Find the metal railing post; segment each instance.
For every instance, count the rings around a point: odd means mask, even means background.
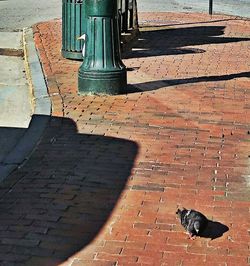
[[[213,13],[213,0],[209,0],[209,14],[212,15]]]

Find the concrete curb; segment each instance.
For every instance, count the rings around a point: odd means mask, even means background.
[[[27,77],[31,91],[31,95],[33,102],[34,107],[33,114],[29,127],[25,130],[24,134],[15,147],[8,155],[0,166],[0,181],[3,181],[9,175],[17,168],[22,166],[28,159],[31,156],[32,152],[39,142],[48,122],[50,118],[51,112],[51,102],[49,96],[47,92],[47,87],[44,78],[43,72],[35,46],[33,39],[33,32],[31,28],[24,28],[23,31],[23,40],[24,58]]]

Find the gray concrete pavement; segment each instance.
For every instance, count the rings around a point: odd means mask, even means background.
[[[2,54],[8,54],[8,56],[4,55],[0,55],[0,142],[0,181],[4,179],[15,169],[26,160],[39,140],[45,127],[50,115],[50,101],[47,95],[47,91],[40,64],[33,42],[33,33],[31,29],[28,30],[24,29],[24,39],[22,32],[0,32],[0,50]],[[19,54],[19,56],[14,55]]]
[[[31,26],[39,21],[52,19],[61,15],[61,0],[42,1],[24,0],[19,1],[9,0],[7,1],[0,1],[0,180],[6,178],[12,171],[26,160],[29,155],[38,141],[50,116],[50,101],[47,95],[47,90],[40,64],[33,42],[33,35],[32,30],[24,30],[26,43],[23,43],[23,28]],[[28,71],[25,70],[28,65]]]
[[[31,94],[26,78],[23,58],[16,56],[0,56],[0,71],[1,75],[0,80],[0,144],[1,147],[0,152],[0,162],[2,162],[5,158],[13,149],[17,144],[17,143],[24,133],[24,129],[28,128],[31,118],[32,113]],[[0,32],[0,48],[4,51],[5,49],[9,53],[14,50],[22,50],[22,34],[19,32]]]
[[[37,1],[31,0],[21,0],[17,1],[13,0],[9,0],[7,1],[0,1],[0,30],[4,31],[21,30],[25,27],[29,27],[37,22],[49,20],[61,16],[61,6],[62,0],[51,0],[50,1],[44,0]]]
[[[1,32],[0,35],[0,47],[3,49],[7,49],[20,50],[24,49],[22,47],[22,32]]]
[[[0,81],[0,126],[11,127],[23,128],[27,128],[29,124],[32,112],[31,94],[25,75],[24,64],[23,59],[19,57],[9,56],[0,56],[0,71],[2,74]],[[6,117],[8,118],[6,121]],[[0,37],[1,39],[1,32]]]

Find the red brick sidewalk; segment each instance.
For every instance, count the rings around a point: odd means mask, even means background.
[[[13,236],[18,239],[19,246],[8,236],[1,245],[18,265],[91,265],[246,265],[250,264],[249,236],[250,172],[250,52],[250,21],[241,19],[223,16],[210,17],[204,14],[140,13],[141,35],[131,52],[123,55],[125,64],[128,68],[128,82],[134,85],[135,92],[116,96],[81,96],[77,94],[77,73],[80,63],[62,58],[60,54],[61,42],[61,21],[56,20],[38,24],[34,27],[35,41],[43,66],[53,107],[53,116],[43,139],[34,154],[24,167],[14,174],[22,178],[9,193],[2,196],[1,205],[16,209],[15,215],[7,212],[7,218],[13,222]],[[178,205],[203,211],[213,221],[211,234],[192,241],[188,239],[175,214]],[[8,265],[9,257],[5,256],[2,262]],[[0,220],[1,229],[6,225]]]

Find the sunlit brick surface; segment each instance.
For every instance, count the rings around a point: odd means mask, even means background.
[[[132,50],[123,54],[123,61],[128,68],[129,91],[124,88],[124,94],[115,96],[85,96],[77,94],[77,73],[80,62],[63,59],[60,54],[61,44],[61,21],[57,20],[39,24],[34,27],[34,36],[46,77],[53,108],[51,121],[40,144],[26,164],[3,185],[0,206],[3,211],[0,218],[2,262],[32,265],[102,265],[246,265],[250,263],[249,255],[250,149],[250,22],[239,18],[201,14],[151,13],[139,13],[141,36],[132,46]],[[229,230],[222,235],[214,234],[214,240],[207,236],[190,241],[176,218],[175,212],[178,206],[198,209],[213,221],[227,226]]]

